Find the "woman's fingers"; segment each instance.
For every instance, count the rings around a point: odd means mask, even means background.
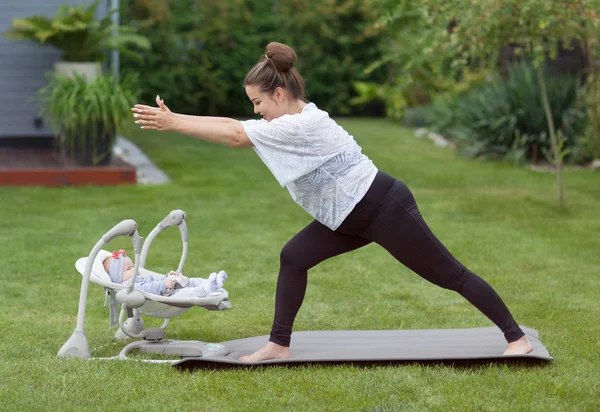
[[[160,110],[163,111],[170,111],[166,105],[164,104],[164,100],[160,99],[160,98],[158,95],[156,98],[157,105],[158,105]]]
[[[172,114],[164,102],[159,96],[156,96],[156,102],[159,107],[155,107],[139,104],[134,105],[132,109],[136,124],[140,126],[141,129],[163,131],[168,130],[169,122],[169,116]]]
[[[145,106],[140,107],[135,107],[131,109],[132,111],[137,112],[155,112],[160,110],[160,109],[152,107],[147,106]]]
[[[153,116],[158,114],[159,112],[160,114],[160,109],[155,109],[157,108],[151,109],[135,109],[135,108],[131,110],[134,112],[134,117],[140,116],[143,115],[148,115]]]
[[[153,123],[149,124],[145,124],[139,127],[142,129],[149,130],[162,130],[162,128],[155,124],[151,124]]]
[[[145,105],[136,104],[131,110],[132,111],[136,113],[144,113],[142,114],[156,113],[161,111],[161,109],[156,107],[153,107]]]
[[[149,125],[156,125],[157,123],[155,120],[149,119],[144,120],[140,119],[135,121],[136,124]]]
[[[154,120],[136,120],[135,123],[142,126],[139,128],[146,130],[162,130],[162,127]]]
[[[135,118],[141,120],[153,120],[157,119],[157,117],[158,113],[137,113],[132,116]]]

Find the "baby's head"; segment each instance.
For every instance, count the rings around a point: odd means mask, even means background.
[[[127,280],[131,277],[132,273],[131,273],[134,266],[133,262],[126,254],[125,250],[122,249],[116,252],[112,252],[112,255],[104,259],[103,264],[104,268],[109,275],[112,282],[117,283],[121,283]]]

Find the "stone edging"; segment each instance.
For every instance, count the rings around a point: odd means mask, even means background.
[[[113,147],[113,154],[132,166],[136,168],[137,182],[139,184],[161,184],[171,182],[170,178],[163,172],[132,142],[118,135],[116,141]]]
[[[419,128],[414,131],[415,136],[420,137],[424,137],[428,138],[432,140],[436,146],[453,148],[455,147],[454,143],[453,143],[444,137],[436,133],[428,131],[426,128]]]

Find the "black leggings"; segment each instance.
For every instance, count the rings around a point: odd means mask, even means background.
[[[400,262],[425,279],[439,286],[456,291],[464,297],[500,328],[509,343],[521,338],[524,334],[499,296],[489,284],[458,261],[433,234],[422,218],[412,194],[405,184],[379,171],[369,190],[335,232],[315,220],[292,238],[281,251],[281,264],[277,284],[274,322],[270,336],[270,342],[289,347],[293,324],[304,298],[307,284],[307,270],[331,257],[357,249],[373,242],[382,246]]]

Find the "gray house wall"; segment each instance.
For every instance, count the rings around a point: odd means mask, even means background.
[[[62,56],[59,51],[49,46],[43,47],[29,41],[12,41],[0,35],[0,139],[11,138],[52,137],[52,129],[45,123],[35,122],[39,115],[39,106],[30,99],[46,83],[45,72],[53,70],[54,64]],[[13,18],[21,18],[37,15],[53,16],[60,5],[65,4],[78,5],[84,0],[0,0],[0,34],[9,29]],[[101,3],[98,9],[100,17],[105,16],[108,10],[108,1]]]

